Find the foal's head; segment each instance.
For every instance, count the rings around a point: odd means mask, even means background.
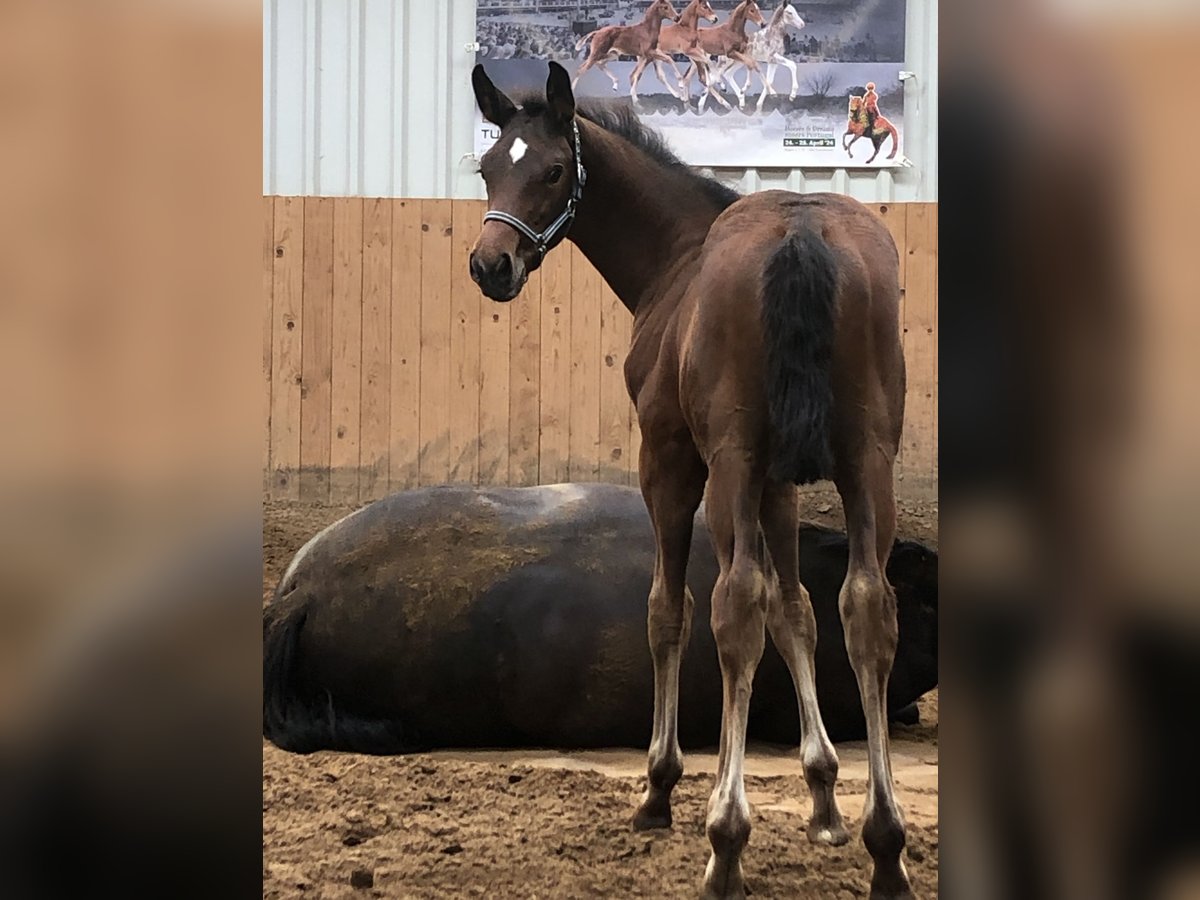
[[[781,20],[784,27],[790,27],[800,30],[804,28],[806,23],[797,11],[792,5],[789,0],[786,0],[777,10],[772,19],[772,25]]]
[[[578,183],[575,156],[575,101],[566,69],[550,61],[545,107],[532,112],[518,107],[492,83],[481,64],[476,66],[472,76],[477,103],[485,118],[502,129],[500,138],[481,160],[480,169],[486,185],[490,213],[498,211],[516,219],[533,232],[542,235],[566,212]],[[496,301],[508,301],[517,296],[530,273],[539,267],[545,253],[563,239],[570,223],[545,238],[545,246],[540,247],[532,238],[507,221],[486,220],[470,258],[470,273],[485,295]]]
[[[719,17],[710,5],[709,0],[692,0],[678,18],[677,21],[689,20],[694,24],[696,20],[701,19],[711,22],[717,22]]]
[[[748,21],[755,23],[761,27],[766,23],[756,0],[744,0],[735,11],[744,8],[745,15]]]
[[[655,0],[648,8],[643,21],[654,22],[666,19],[677,22],[680,16],[672,4],[671,0]]]

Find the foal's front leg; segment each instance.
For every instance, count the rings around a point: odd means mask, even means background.
[[[639,463],[640,482],[655,532],[657,549],[655,570],[649,599],[647,629],[654,670],[654,712],[652,738],[648,755],[648,788],[632,821],[636,831],[671,826],[670,796],[684,769],[678,738],[678,705],[680,661],[689,638],[693,601],[684,584],[695,513],[702,496],[705,477],[703,464],[693,447],[675,441],[653,449],[648,441],[642,445]]]

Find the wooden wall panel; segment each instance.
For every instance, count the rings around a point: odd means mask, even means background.
[[[359,486],[361,500],[374,499],[388,494],[390,414],[391,351],[392,239],[392,204],[388,201],[374,199],[364,202],[364,227],[362,325],[360,457],[361,463]]]
[[[304,198],[277,198],[274,213],[274,228],[272,344],[271,433],[271,496],[284,499],[299,499],[301,375],[301,345],[302,327]]]
[[[540,374],[541,386],[539,416],[540,446],[539,483],[552,484],[568,481],[570,407],[571,293],[573,254],[569,252],[549,253],[542,266],[541,344],[542,348]]]
[[[903,452],[899,470],[902,483],[899,489],[925,493],[933,488],[936,469],[936,457],[933,451],[936,342],[934,303],[937,271],[936,214],[930,204],[912,204],[907,210],[905,299],[903,313],[903,332],[907,377],[906,407],[902,442]]]
[[[571,285],[570,396],[569,450],[568,479],[575,482],[588,482],[599,480],[600,412],[600,320],[603,280],[575,245],[571,243],[572,267]]]
[[[632,316],[609,286],[602,283],[600,333],[600,458],[599,479],[606,482],[622,484],[628,483],[630,464],[630,433],[632,408],[625,383],[623,362],[630,343],[632,328]]]
[[[469,276],[469,254],[479,233],[482,202],[478,201],[463,201],[454,204],[452,210],[451,255],[449,260],[450,298],[450,390],[449,401],[449,482],[477,483],[479,479],[480,425],[480,405],[481,383],[486,374],[480,365],[482,304],[488,303]]]
[[[451,273],[452,203],[446,200],[422,200],[421,205],[421,379],[419,435],[419,484],[426,485],[446,483],[450,477],[451,327]]]
[[[361,198],[340,198],[334,201],[333,222],[333,288],[331,402],[330,501],[336,503],[357,504],[359,497],[362,332],[363,230],[363,202]]]
[[[540,436],[539,405],[541,386],[541,338],[542,270],[538,269],[531,275],[520,297],[510,305],[509,406],[509,462],[508,483],[514,485],[534,485],[539,483],[539,456]]]
[[[528,484],[599,480],[636,485],[640,432],[625,390],[623,367],[633,319],[582,254],[570,244],[551,252],[517,299],[502,305],[483,298],[468,276],[468,256],[480,228],[483,205],[477,201],[266,197],[263,204],[263,337],[265,482],[272,497],[354,504],[413,486],[457,481],[484,484]],[[900,495],[930,496],[937,485],[937,207],[925,204],[880,204],[877,209],[899,247],[902,294],[901,324],[909,383],[905,427],[895,475]]]
[[[418,487],[419,481],[419,437],[421,370],[421,240],[422,210],[420,200],[399,200],[392,203],[391,308],[391,355],[389,461],[389,490],[394,491]]]
[[[263,458],[264,488],[269,492],[270,488],[271,454],[271,396],[273,337],[273,295],[275,242],[274,227],[274,197],[263,197],[264,227],[263,231],[262,266],[264,311],[263,325],[263,385],[262,410],[264,431],[263,436]]]

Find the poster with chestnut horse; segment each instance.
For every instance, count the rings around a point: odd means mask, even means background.
[[[547,60],[558,61],[571,75],[574,94],[593,103],[631,105],[638,120],[662,134],[684,162],[698,166],[813,168],[877,168],[904,164],[904,82],[907,0],[846,0],[818,3],[795,0],[622,0],[603,4],[562,0],[478,0],[476,24],[476,59],[499,88],[516,93],[541,85]],[[479,158],[499,139],[499,130],[476,112],[474,154]]]

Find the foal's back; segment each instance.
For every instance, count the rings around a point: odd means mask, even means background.
[[[877,435],[898,440],[904,385],[902,348],[899,333],[898,252],[883,219],[859,201],[835,193],[801,194],[784,191],[767,191],[746,196],[727,208],[711,227],[681,314],[690,320],[678,329],[685,414],[701,446],[708,431],[727,433],[730,416],[742,419],[736,431],[749,438],[766,427],[764,372],[765,337],[763,308],[770,262],[789,239],[800,233],[814,237],[828,247],[836,279],[836,309],[831,369],[836,408],[844,402],[862,406],[862,389],[871,394]],[[799,293],[788,301],[802,307],[811,299]]]

